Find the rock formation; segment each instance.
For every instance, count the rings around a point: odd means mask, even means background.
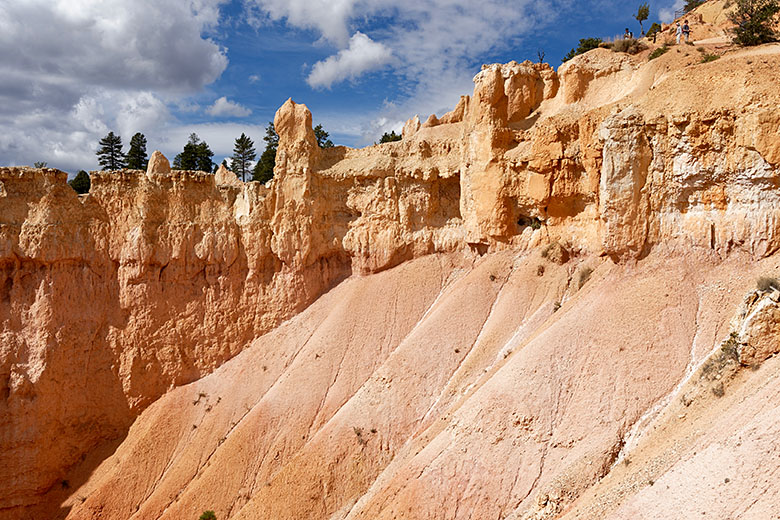
[[[485,66],[452,113],[407,121],[401,141],[360,149],[317,147],[309,109],[288,99],[273,121],[280,138],[274,179],[266,185],[241,182],[223,167],[214,175],[173,170],[157,151],[146,171],[92,172],[90,194],[80,198],[67,186],[64,172],[0,167],[0,466],[9,469],[0,492],[0,508],[9,518],[186,518],[214,508],[220,518],[552,518],[573,506],[571,518],[597,517],[608,510],[625,519],[649,498],[637,495],[618,509],[596,499],[622,490],[613,465],[625,445],[643,446],[645,421],[675,421],[652,409],[684,386],[688,376],[729,336],[733,311],[780,247],[779,49],[773,45],[758,53],[734,52],[713,63],[699,64],[695,55],[671,52],[653,61],[597,49],[555,69],[530,62]],[[746,303],[736,334],[742,363],[757,366],[777,352],[777,293],[762,293]],[[735,376],[735,389],[749,376]]]

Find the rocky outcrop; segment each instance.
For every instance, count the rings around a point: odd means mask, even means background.
[[[165,392],[206,375],[349,276],[382,272],[411,259],[435,253],[460,252],[466,256],[510,249],[523,255],[541,244],[558,243],[555,259],[610,257],[613,262],[637,261],[661,245],[670,254],[694,249],[719,258],[738,252],[756,260],[775,253],[780,245],[780,194],[778,190],[778,55],[768,52],[757,62],[736,54],[713,64],[682,66],[683,56],[668,55],[648,63],[601,48],[571,61],[559,70],[528,62],[486,66],[475,78],[474,95],[462,97],[454,111],[421,125],[417,116],[405,125],[402,141],[360,149],[318,147],[307,107],[289,100],[276,113],[275,126],[280,138],[274,179],[266,185],[242,183],[224,168],[215,175],[169,170],[167,159],[155,153],[147,171],[93,172],[91,193],[80,198],[68,187],[62,171],[0,168],[0,413],[0,465],[12,471],[0,495],[5,510],[22,511],[63,480],[65,471],[101,442],[124,435],[135,417]],[[712,96],[713,81],[722,94]]]
[[[155,151],[152,155],[148,162],[147,169],[147,175],[151,176],[155,174],[169,174],[171,171],[170,164],[167,158],[159,151]]]
[[[748,295],[742,305],[737,319],[738,329],[734,336],[737,347],[739,360],[742,364],[749,366],[758,366],[773,355],[780,353],[780,292],[774,286],[765,290],[759,290]]]

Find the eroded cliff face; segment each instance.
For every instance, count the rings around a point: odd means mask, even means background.
[[[487,252],[510,250],[522,255],[543,244],[562,244],[576,259],[608,257],[612,263],[635,262],[660,247],[673,256],[692,249],[721,259],[732,253],[756,260],[773,254],[780,247],[778,172],[780,161],[777,46],[757,55],[733,53],[710,65],[673,53],[648,63],[603,49],[579,57],[556,70],[529,62],[487,66],[475,77],[475,90],[445,116],[407,122],[403,141],[361,149],[318,149],[307,107],[288,100],[275,117],[280,140],[275,178],[267,186],[238,183],[231,173],[166,172],[166,163],[154,161],[149,172],[93,172],[91,193],[79,198],[66,184],[62,171],[0,168],[0,413],[0,466],[12,469],[0,494],[0,508],[21,515],[49,490],[61,486],[67,470],[101,442],[123,436],[136,416],[167,391],[205,376],[348,276],[382,272],[417,257],[449,252],[467,263]],[[429,410],[421,403],[406,418],[412,424]],[[354,517],[380,510],[369,502]]]
[[[305,169],[285,175],[284,156],[290,148],[281,148],[280,182],[270,189],[256,183],[242,185],[222,172],[217,176],[188,172],[158,173],[130,172],[92,173],[92,191],[81,199],[67,186],[65,173],[49,170],[2,168],[2,246],[0,266],[2,345],[0,352],[0,405],[4,416],[0,462],[13,469],[0,501],[4,507],[25,506],[64,477],[64,470],[101,441],[121,436],[138,413],[170,388],[198,379],[238,353],[252,340],[304,308],[325,290],[352,273],[377,271],[438,247],[455,249],[459,243],[436,229],[458,215],[458,183],[401,176],[389,178],[368,175],[361,179],[325,179]]]

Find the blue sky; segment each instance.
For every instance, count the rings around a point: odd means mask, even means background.
[[[417,114],[443,113],[454,106],[460,95],[472,93],[472,79],[483,63],[535,60],[541,48],[548,62],[558,67],[562,56],[584,36],[615,37],[628,27],[638,34],[638,23],[632,18],[640,2],[548,0],[397,0],[393,3],[376,0],[71,0],[0,0],[0,117],[0,165],[21,165],[41,161],[69,172],[98,168],[94,153],[98,140],[110,130],[121,135],[126,148],[132,134],[139,131],[147,135],[149,152],[159,148],[171,159],[183,146],[192,131],[208,142],[219,160],[230,155],[234,139],[243,132],[253,138],[260,152],[265,126],[287,97],[306,104],[338,145],[365,146]],[[651,20],[667,20],[680,0],[651,1]]]

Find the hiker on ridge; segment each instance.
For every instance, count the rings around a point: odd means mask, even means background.
[[[685,42],[687,43],[689,42],[690,34],[691,30],[687,20],[686,19],[682,28],[682,31],[685,37]]]
[[[676,27],[676,33],[675,31],[676,37],[676,44],[680,44],[681,37],[683,33],[683,30],[679,22],[677,22]]]

